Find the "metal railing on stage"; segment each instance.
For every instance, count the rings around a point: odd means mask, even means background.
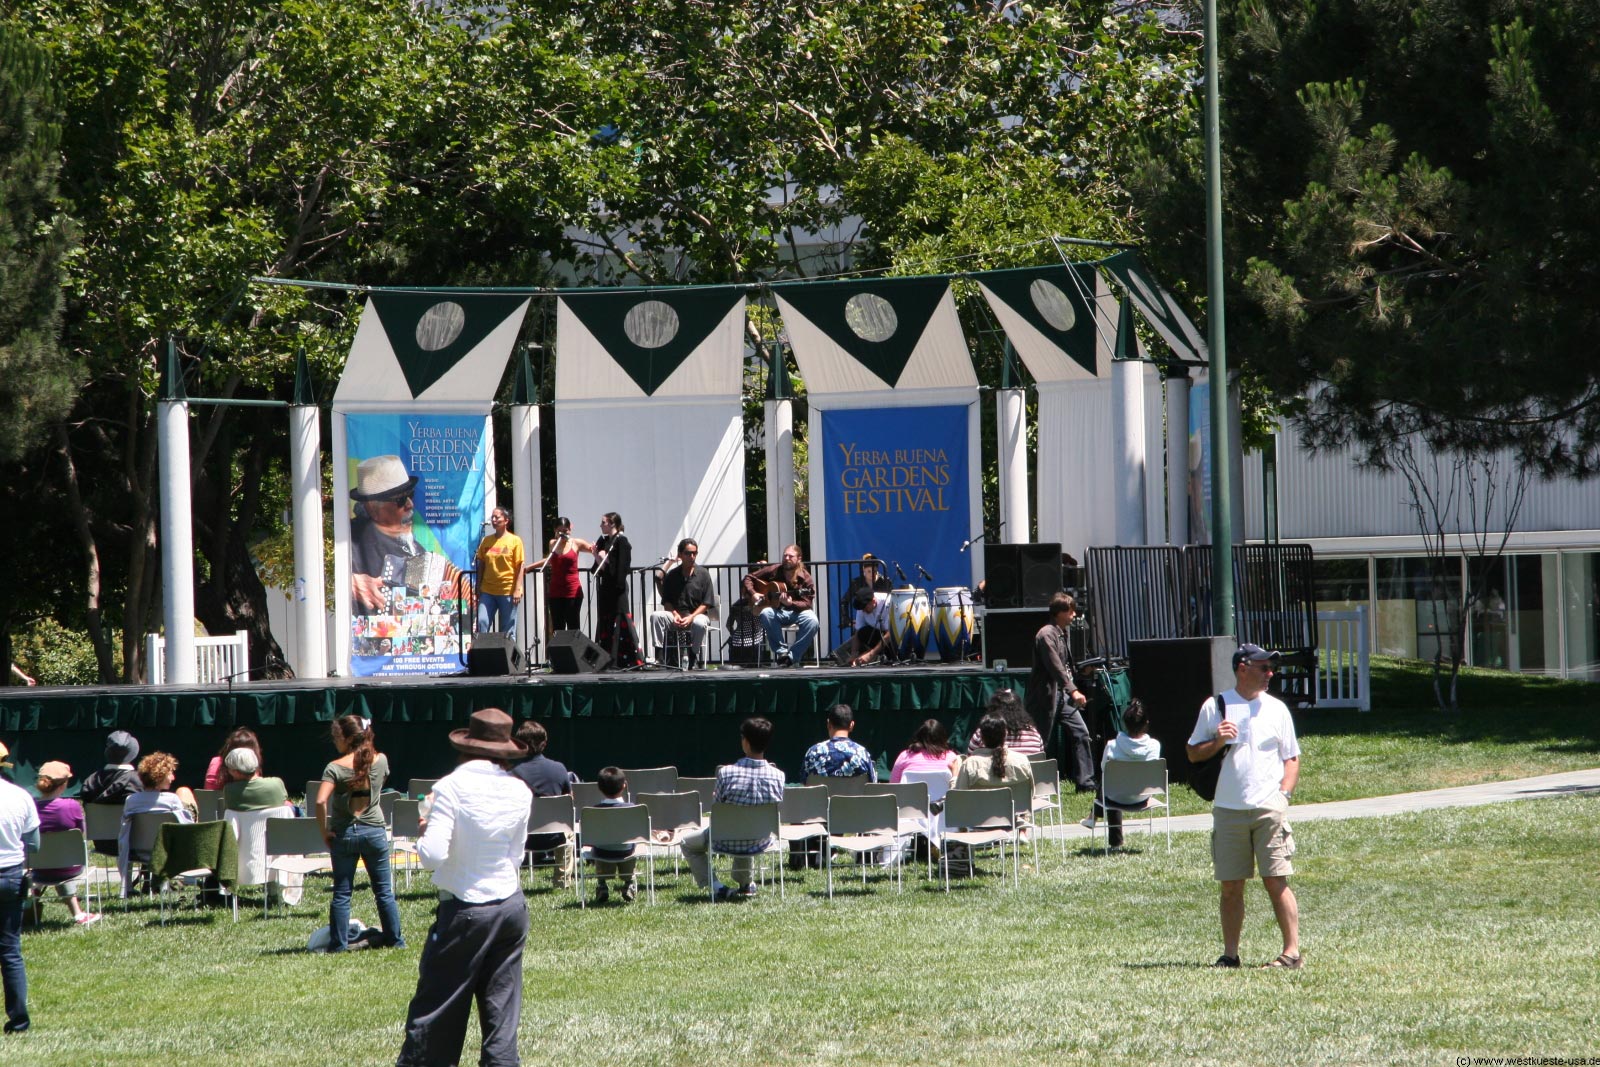
[[[1130,640],[1183,638],[1211,636],[1212,571],[1210,546],[1091,547],[1087,553],[1088,584],[1097,594],[1091,625],[1097,652],[1108,657],[1126,657]],[[1277,683],[1284,697],[1311,704],[1315,697],[1317,617],[1313,588],[1313,555],[1310,546],[1301,544],[1258,545],[1234,545],[1234,631],[1238,640],[1285,652]]]
[[[715,600],[702,661],[707,665],[754,665],[765,656],[758,651],[763,640],[755,612],[743,603],[742,581],[745,575],[768,564],[762,562],[697,566],[711,578]],[[836,647],[849,639],[853,610],[846,601],[853,580],[862,573],[860,559],[807,562],[807,566],[818,589],[813,608],[820,622],[814,650],[817,657],[826,659]],[[630,569],[628,577],[629,599],[639,648],[647,658],[662,661],[664,652],[677,653],[678,649],[657,649],[650,625],[650,615],[662,606],[657,574],[669,561],[664,561]],[[530,664],[540,662],[538,650],[547,647],[548,613],[542,598],[531,595],[538,576],[530,574],[525,619],[530,631],[520,637]],[[582,630],[591,637],[596,633],[595,585],[592,573],[585,571],[579,573],[583,593]]]

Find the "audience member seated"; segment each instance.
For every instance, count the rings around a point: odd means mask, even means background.
[[[1123,713],[1123,728],[1105,747],[1102,763],[1113,761],[1149,761],[1161,758],[1161,745],[1159,740],[1148,736],[1149,714],[1138,699],[1132,699]],[[1094,830],[1098,816],[1107,818],[1107,845],[1113,849],[1123,844],[1122,815],[1120,811],[1105,811],[1096,799],[1091,815],[1082,821],[1082,825]]]
[[[785,786],[784,773],[764,758],[773,733],[773,724],[765,718],[751,717],[741,723],[741,745],[745,756],[734,763],[718,768],[712,802],[748,806],[781,804]],[[685,837],[681,846],[687,864],[698,886],[711,887],[716,899],[751,898],[757,894],[752,878],[754,858],[772,845],[771,836],[745,842],[736,853],[727,841],[723,843],[723,852],[734,853],[732,873],[737,888],[725,885],[713,875],[710,854],[710,826]]]
[[[72,771],[66,763],[59,761],[48,761],[40,767],[36,780],[37,802],[40,835],[74,829],[84,830],[85,818],[80,801],[62,796],[72,777]],[[84,867],[80,864],[65,868],[32,870],[34,884],[34,921],[38,923],[42,909],[39,899],[47,888],[53,887],[59,897],[66,900],[74,922],[80,925],[88,925],[101,919],[99,914],[84,911],[79,900]]]
[[[222,786],[224,810],[253,811],[282,807],[288,804],[287,788],[279,777],[262,777],[259,772],[259,754],[254,748],[240,747],[228,752],[224,760],[225,773],[233,779]]]
[[[225,764],[227,754],[239,748],[245,748],[254,752],[258,768],[262,761],[262,753],[257,735],[248,727],[238,727],[231,731],[216,755],[210,760],[205,775],[203,787],[208,790],[222,789],[229,782],[238,780],[236,776],[230,775]]]
[[[985,714],[979,725],[976,737],[984,751],[966,757],[961,761],[954,786],[957,789],[993,788],[1024,780],[1031,783],[1033,779],[1032,767],[1026,756],[1010,746],[1008,741],[1010,726],[1005,719],[995,713]]]
[[[1032,767],[1026,756],[1012,748],[1008,742],[1011,727],[1007,720],[991,712],[980,721],[976,737],[983,751],[966,757],[962,760],[954,785],[954,789],[976,789],[1008,786],[1014,782],[1026,781],[1031,795],[1033,776]],[[1027,817],[1029,811],[1025,808],[1017,814],[1019,826]],[[951,860],[960,858],[952,851]],[[1021,831],[1026,838],[1026,827]]]
[[[635,871],[636,867],[635,850],[633,846],[610,849],[596,847],[589,849],[595,860],[596,880],[595,903],[600,904],[609,901],[609,891],[606,878],[616,877],[622,901],[629,904],[637,898],[638,887]],[[597,807],[632,807],[623,797],[629,787],[625,774],[616,766],[607,766],[599,772],[596,781],[603,798]]]
[[[173,784],[179,764],[172,754],[157,751],[141,760],[137,769],[143,788],[126,799],[118,842],[118,864],[125,896],[132,891],[132,858],[129,851],[130,835],[134,816],[142,813],[168,811],[175,814],[178,822],[191,823],[197,820],[198,806],[194,793],[187,787],[179,786],[174,792]]]
[[[1000,716],[1007,725],[1006,744],[1013,752],[1022,757],[1043,753],[1045,749],[1044,741],[1022,702],[1011,689],[1001,689],[992,695],[986,707],[986,714]],[[969,751],[983,746],[980,741],[979,731],[975,730],[968,742]]]
[[[855,723],[850,705],[840,703],[829,710],[826,720],[829,738],[810,747],[803,757],[803,773],[808,780],[811,776],[834,777],[847,777],[866,776],[869,781],[877,782],[877,772],[872,757],[865,747],[850,739]]]
[[[535,798],[566,795],[571,793],[572,776],[564,765],[543,755],[548,744],[548,731],[539,722],[529,720],[522,723],[516,731],[516,739],[528,746],[530,756],[511,770],[528,786]],[[526,848],[533,853],[535,864],[554,864],[554,884],[556,888],[565,888],[570,885],[574,870],[572,843],[568,835],[558,833],[528,834]]]
[[[891,783],[901,783],[907,771],[945,771],[953,780],[959,768],[960,756],[950,747],[947,728],[938,720],[930,718],[919,726],[908,745],[896,758],[890,778]]]
[[[119,730],[109,734],[105,748],[106,766],[86,777],[81,784],[79,799],[82,803],[121,803],[144,787],[133,764],[139,758],[139,743],[130,733]]]

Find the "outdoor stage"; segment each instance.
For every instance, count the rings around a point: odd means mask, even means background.
[[[402,787],[410,777],[439,777],[456,763],[446,735],[482,707],[501,707],[518,720],[538,718],[551,733],[548,753],[587,780],[608,763],[630,768],[675,765],[686,776],[709,776],[717,765],[739,757],[738,723],[746,716],[766,715],[776,726],[771,758],[795,781],[805,749],[825,736],[823,712],[840,701],[856,709],[856,738],[881,760],[892,761],[924,718],[939,717],[963,745],[988,697],[999,688],[1024,689],[1027,672],[931,664],[905,667],[667,670],[595,675],[520,674],[501,678],[443,677],[390,681],[337,679],[197,687],[163,686],[0,689],[0,738],[12,749],[16,781],[31,781],[33,769],[49,759],[66,760],[80,779],[103,764],[104,737],[113,729],[127,730],[139,740],[143,754],[164,749],[180,758],[179,783],[199,787],[208,761],[233,725],[249,725],[261,736],[265,773],[282,777],[294,795],[335,756],[327,725],[336,716],[355,712],[373,719],[379,749],[390,758],[392,782]]]

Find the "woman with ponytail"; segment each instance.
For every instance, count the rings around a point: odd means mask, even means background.
[[[1008,727],[1006,720],[999,715],[991,713],[984,716],[978,727],[978,735],[983,747],[986,751],[968,756],[962,761],[954,787],[958,789],[990,788],[1007,785],[1015,781],[1025,780],[1031,784],[1033,777],[1032,767],[1027,758],[1007,745]]]
[[[390,866],[391,844],[379,801],[389,770],[386,757],[375,749],[370,721],[358,715],[345,715],[333,721],[332,736],[340,755],[325,768],[315,802],[315,815],[330,850],[333,872],[333,888],[330,909],[330,952],[341,952],[353,947],[367,947],[367,941],[351,946],[348,941],[349,913],[357,862],[365,864],[377,904],[382,937],[376,944],[404,948],[398,907],[394,896]]]

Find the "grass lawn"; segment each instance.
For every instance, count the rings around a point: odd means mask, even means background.
[[[520,1046],[525,1063],[801,1064],[1312,1063],[1454,1064],[1458,1055],[1600,1056],[1593,1023],[1600,1014],[1600,908],[1595,903],[1600,796],[1573,797],[1296,828],[1306,970],[1298,973],[1208,970],[1220,946],[1205,834],[1178,834],[1170,857],[1161,845],[1108,859],[1047,849],[1018,892],[978,879],[947,895],[914,880],[900,897],[886,884],[828,902],[816,871],[780,901],[774,891],[748,903],[711,907],[685,878],[650,905],[577,909],[570,894],[534,891]],[[325,882],[289,918],[262,919],[257,909],[236,926],[222,909],[159,927],[154,908],[116,909],[94,930],[67,928],[58,905],[43,930],[25,935],[35,1032],[0,1041],[0,1063],[137,1066],[209,1062],[359,1065],[393,1062],[431,905],[425,878],[401,901],[411,948],[330,958],[297,951],[325,915]],[[1259,886],[1249,893],[1244,959],[1258,965],[1280,947]],[[371,898],[358,886],[356,916],[373,921]]]

